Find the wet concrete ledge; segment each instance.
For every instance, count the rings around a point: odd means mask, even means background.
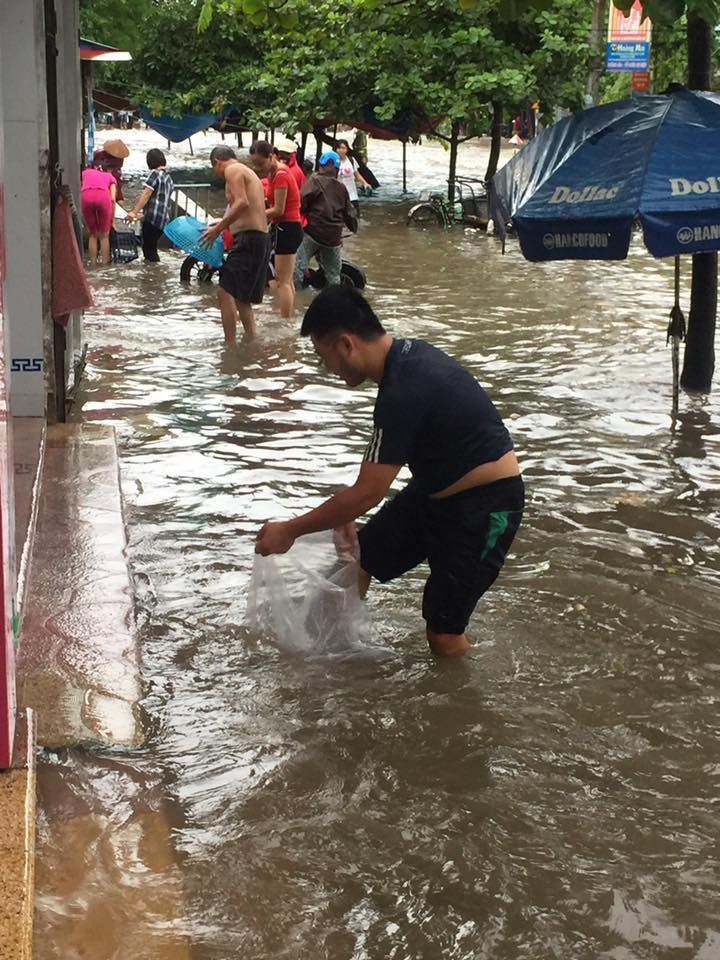
[[[14,749],[15,767],[0,774],[0,888],[0,960],[30,960],[32,953],[32,930],[34,895],[36,790],[35,754],[36,748],[34,716],[31,710],[18,717]]]
[[[38,513],[27,575],[18,666],[18,707],[36,710],[39,745],[54,748],[84,743],[137,745],[143,740],[138,708],[141,691],[137,634],[134,625],[131,582],[126,557],[126,541],[115,434],[112,428],[97,424],[57,424],[48,428],[40,482]]]

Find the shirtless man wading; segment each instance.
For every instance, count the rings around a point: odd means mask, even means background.
[[[237,318],[241,320],[246,336],[255,335],[255,323],[252,305],[261,303],[266,286],[270,247],[263,188],[259,179],[251,169],[238,161],[232,148],[220,144],[210,152],[210,160],[213,171],[225,180],[228,205],[225,216],[204,233],[202,242],[210,246],[227,227],[235,234],[235,241],[221,272],[219,300],[226,345],[236,344]]]

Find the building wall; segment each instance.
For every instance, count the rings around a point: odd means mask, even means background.
[[[48,395],[55,392],[54,325],[51,314],[52,257],[51,244],[51,205],[54,188],[60,181],[70,186],[77,205],[80,199],[80,130],[81,116],[78,15],[78,0],[0,0],[0,558],[3,567],[0,576],[0,768],[6,764],[14,717],[14,606],[16,587],[14,494],[11,422],[28,424],[27,417],[44,418],[48,411]],[[74,315],[68,323],[65,380],[71,387],[82,344],[81,317]],[[48,70],[55,71],[57,93],[48,104]],[[54,145],[57,150],[57,165],[50,160]]]
[[[9,338],[8,347],[11,359],[11,394],[13,414],[17,416],[43,416],[46,410],[45,367],[47,357],[45,345],[48,334],[50,262],[50,179],[48,167],[48,136],[45,71],[44,16],[42,0],[3,0],[0,4],[0,67],[4,136],[5,216],[7,225],[5,303]]]
[[[9,349],[11,356],[11,396],[14,416],[44,416],[48,407],[47,392],[54,393],[54,332],[51,314],[51,208],[53,188],[59,181],[69,185],[78,208],[80,201],[80,139],[81,115],[78,0],[0,0],[0,67],[6,147],[6,217],[11,226],[8,247],[6,307],[9,329]],[[80,313],[72,314],[66,334],[65,383],[72,388],[82,349],[82,321]],[[52,147],[48,120],[57,125],[57,164],[50,170]],[[48,74],[55,70],[57,96],[48,104]],[[46,54],[46,26],[51,36],[48,64]]]
[[[4,124],[2,85],[2,75],[0,71],[0,559],[2,566],[0,573],[0,769],[10,766],[15,724],[15,654],[12,615],[14,606],[15,585],[13,483],[14,470],[8,389],[10,370],[9,354],[7,350],[5,296],[7,269],[5,252],[7,244],[5,198],[7,187],[5,155],[6,140]]]

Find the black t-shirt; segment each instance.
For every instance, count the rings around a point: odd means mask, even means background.
[[[514,447],[509,433],[489,397],[474,377],[458,362],[434,346],[419,340],[395,339],[388,354],[374,409],[374,432],[363,459],[381,464],[408,465],[421,490],[428,495],[440,492],[479,465],[497,460]]]

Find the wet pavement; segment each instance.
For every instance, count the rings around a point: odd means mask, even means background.
[[[36,958],[192,956],[196,960],[345,960],[607,958],[617,960],[720,957],[720,890],[717,837],[720,601],[720,403],[682,397],[680,418],[670,421],[670,358],[664,336],[672,297],[672,267],[652,261],[637,244],[628,263],[527,265],[512,244],[504,258],[496,241],[473,232],[413,233],[403,223],[408,204],[380,195],[364,205],[362,230],[346,249],[368,271],[370,299],[392,333],[428,338],[465,362],[488,388],[513,432],[529,489],[527,516],[506,569],[470,623],[474,650],[463,662],[439,663],[427,654],[419,612],[424,573],[372,591],[369,603],[376,637],[391,649],[388,657],[293,657],[242,625],[255,534],[261,522],[306,510],[353,477],[369,432],[373,389],[349,392],[319,369],[310,346],[266,304],[259,313],[257,342],[225,352],[214,291],[179,286],[179,257],[93,273],[97,309],[86,317],[90,359],[78,417],[117,428],[145,682],[143,747],[45,753],[41,770]],[[397,175],[397,158],[373,143],[380,173]],[[430,151],[423,170],[439,178],[439,159]],[[466,169],[477,169],[479,156],[466,150]]]

